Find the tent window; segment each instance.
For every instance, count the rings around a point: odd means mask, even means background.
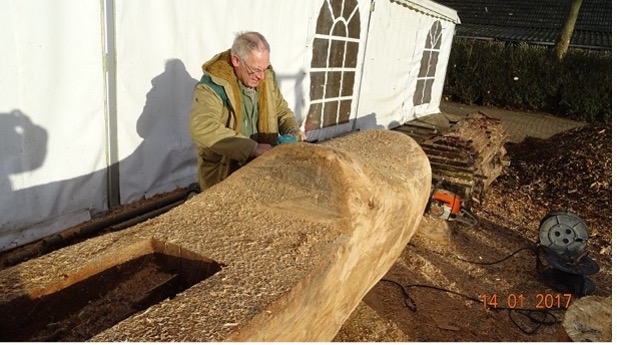
[[[419,73],[417,80],[416,88],[413,101],[413,105],[419,105],[427,103],[430,103],[432,96],[432,88],[435,78],[436,70],[442,37],[442,27],[440,21],[435,21],[427,35]]]
[[[313,44],[313,54],[310,71],[311,84],[310,91],[310,105],[305,126],[305,130],[313,130],[346,123],[350,121],[352,99],[358,58],[360,38],[360,14],[357,0],[324,0],[317,23],[315,38]]]

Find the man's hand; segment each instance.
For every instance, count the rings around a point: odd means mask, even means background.
[[[307,140],[307,136],[306,135],[302,130],[298,129],[295,129],[291,131],[287,134],[291,134],[295,136],[299,142],[301,141],[305,141]]]
[[[258,143],[255,147],[252,154],[252,157],[257,157],[263,154],[272,148],[272,147],[270,144]]]

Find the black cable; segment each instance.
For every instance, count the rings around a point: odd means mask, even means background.
[[[381,281],[388,282],[392,283],[398,286],[403,294],[405,295],[405,303],[406,305],[411,311],[416,312],[417,310],[415,302],[404,286],[397,282],[392,280],[387,279],[383,278],[385,279],[381,279]]]
[[[534,247],[529,246],[525,247],[522,247],[510,254],[504,258],[493,262],[478,262],[469,260],[455,256],[453,257],[459,260],[468,263],[480,265],[492,265],[500,263],[505,261],[511,258],[517,254],[525,250],[528,250],[532,252],[533,252],[537,257],[538,253],[537,247]],[[435,251],[431,251],[438,254],[444,255],[445,254]],[[406,244],[409,245],[413,245],[410,243]]]
[[[510,254],[504,258],[497,261],[491,262],[477,262],[468,260],[455,256],[455,258],[461,261],[468,263],[480,265],[492,265],[500,263],[505,261],[511,258],[515,255],[522,251],[527,250],[531,251],[535,254],[537,255],[537,249],[534,247],[523,247],[519,249]]]
[[[555,324],[560,323],[556,316],[551,312],[546,310],[530,309],[507,308],[499,307],[501,308],[494,308],[502,310],[507,309],[509,318],[519,330],[529,335],[536,334],[542,325],[550,326]],[[524,316],[531,322],[535,324],[535,327],[530,330],[524,329],[512,316],[513,311]],[[539,319],[533,316],[534,313],[540,314],[544,319]],[[549,317],[553,320],[547,321]]]

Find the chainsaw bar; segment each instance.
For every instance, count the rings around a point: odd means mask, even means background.
[[[474,214],[470,211],[463,207],[460,208],[460,212],[458,215],[452,214],[450,216],[450,220],[456,221],[468,224],[474,226],[478,224],[478,220]]]

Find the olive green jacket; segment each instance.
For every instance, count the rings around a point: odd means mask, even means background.
[[[257,88],[260,95],[258,103],[259,114],[257,127],[258,131],[256,141],[240,134],[242,111],[242,101],[241,92],[231,62],[231,55],[229,50],[215,56],[210,60],[203,64],[202,69],[205,74],[209,75],[212,83],[222,86],[228,100],[227,105],[214,89],[206,83],[201,82],[196,85],[191,109],[189,117],[189,130],[191,137],[197,148],[198,162],[198,173],[200,188],[204,190],[223,180],[232,172],[231,167],[240,164],[245,164],[251,157],[252,153],[258,142],[275,145],[279,133],[283,134],[288,133],[299,127],[294,114],[289,108],[276,83],[274,73],[270,65],[266,71],[265,78]]]

